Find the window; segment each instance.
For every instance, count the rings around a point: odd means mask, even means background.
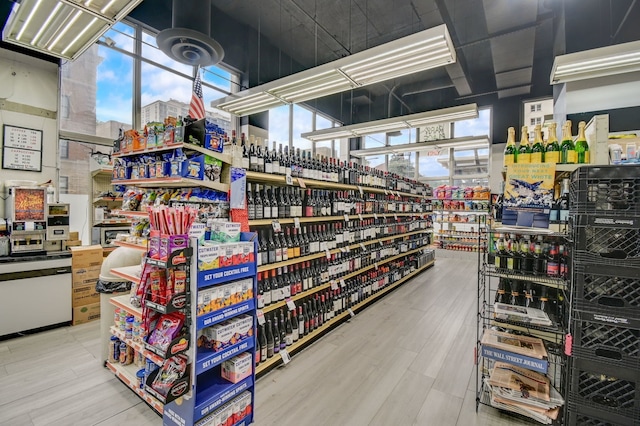
[[[293,105],[293,138],[292,145],[294,149],[308,150],[312,149],[312,142],[300,136],[303,133],[309,132],[313,130],[313,112],[305,108],[298,105]]]
[[[537,112],[541,111],[541,104],[536,104],[536,110]]]
[[[70,116],[70,99],[69,95],[62,95],[61,97],[60,110],[60,118],[64,119],[68,119]]]
[[[530,112],[534,112],[536,111],[536,107],[533,103],[531,106],[530,104]]]
[[[418,166],[419,168],[419,176],[428,178],[439,177],[447,177],[450,175],[449,168],[449,149],[443,149],[437,150],[430,151],[424,151],[420,153]]]
[[[326,118],[321,115],[316,113],[315,131],[316,130],[318,130],[325,129],[333,127],[332,125],[332,121]]]
[[[478,119],[464,120],[458,121],[454,123],[454,138],[469,136],[478,136],[485,135],[491,138],[491,109],[486,108],[479,110]]]
[[[59,143],[59,153],[60,159],[68,159],[69,157],[69,150],[68,141],[66,140],[60,140]]]
[[[488,174],[489,148],[475,149],[467,149],[463,148],[461,149],[454,149],[454,153],[453,157],[454,161],[453,168],[453,176],[462,175]]]
[[[290,110],[291,109],[289,105],[286,105],[271,109],[268,111],[269,116],[269,140],[274,140],[288,147],[289,145],[289,132]]]
[[[60,176],[59,179],[59,184],[58,186],[60,195],[61,194],[65,194],[69,193],[69,180],[68,176]]]
[[[413,179],[415,176],[415,166],[416,152],[407,152],[405,153],[393,154],[389,155],[388,166],[388,171],[391,173],[395,173],[401,176]]]
[[[387,135],[389,145],[397,145],[411,143],[416,142],[416,133],[417,129],[404,129],[399,131],[393,132],[388,132]]]
[[[536,124],[536,122],[535,118],[531,118],[530,121],[530,125],[532,126]]]
[[[378,170],[387,171],[385,161],[385,155],[378,155],[374,156],[370,156],[364,157],[363,164],[370,167],[374,168]]]
[[[382,146],[386,146],[386,133],[379,133],[377,134],[373,134],[364,136],[364,149],[373,148],[378,148]]]

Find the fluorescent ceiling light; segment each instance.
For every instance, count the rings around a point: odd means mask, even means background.
[[[489,140],[487,136],[472,136],[466,137],[444,139],[436,141],[429,141],[396,145],[385,146],[352,151],[351,150],[350,155],[360,157],[392,153],[415,152],[452,147],[456,148],[471,149],[481,149],[489,147]]]
[[[555,84],[632,72],[640,71],[640,41],[632,41],[634,42],[625,43],[584,51],[558,56],[556,57],[553,64],[550,80],[551,84]]]
[[[143,0],[21,0],[21,2],[15,3],[5,25],[2,35],[3,41],[45,53],[52,56],[72,60],[76,58],[87,49],[112,26],[137,6]]]
[[[351,55],[262,85],[257,86],[211,102],[211,106],[237,115],[245,115],[265,111],[276,106],[306,101],[429,69],[450,64],[456,61],[455,49],[449,35],[446,25],[441,25]],[[278,103],[261,103],[256,96],[268,94],[278,99]],[[238,104],[242,99],[247,102]]]
[[[427,125],[449,122],[467,119],[474,119],[478,117],[477,104],[467,104],[459,106],[390,118],[355,124],[336,128],[329,128],[307,133],[303,133],[301,136],[312,141],[316,141],[331,140],[347,136],[352,137],[384,132],[395,131]]]

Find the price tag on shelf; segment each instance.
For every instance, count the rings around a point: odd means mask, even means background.
[[[266,323],[264,315],[264,312],[261,310],[257,310],[256,312],[258,324],[260,325],[264,325]]]
[[[360,246],[363,250],[366,250],[366,248],[364,244],[364,242],[363,244],[361,241]]]
[[[300,229],[300,219],[297,217],[295,217],[294,220],[294,224],[295,228]]]
[[[377,213],[374,213],[374,217],[377,221],[378,217]]]
[[[336,290],[338,289],[338,285],[336,281],[335,280],[331,280],[331,289],[335,291]]]
[[[378,264],[376,261],[374,264],[376,270],[378,270]]]
[[[382,241],[380,240],[379,242],[380,246],[383,246],[384,245]]]
[[[399,191],[396,191],[396,196],[399,197],[401,196]]]
[[[363,190],[364,189],[360,186],[358,186],[358,190],[359,190],[361,196],[362,196],[364,195]]]
[[[347,248],[343,247],[340,247],[339,249],[342,253],[346,253],[347,252]]]
[[[343,278],[342,280],[341,278],[340,283],[341,287],[346,287],[346,284]]]
[[[397,220],[398,220],[398,218],[397,214],[394,213],[394,219]]]
[[[328,248],[325,248],[325,254],[327,259],[329,260],[331,257],[331,256],[330,252]]]
[[[290,298],[287,298],[286,301],[287,307],[288,307],[290,311],[294,311],[296,308],[295,302]]]
[[[278,220],[273,220],[272,223],[272,225],[274,232],[278,233],[282,231],[281,226]]]
[[[302,188],[306,189],[306,185],[303,179],[299,177],[297,179],[298,185]]]
[[[360,221],[364,220],[363,219],[362,213],[361,215],[359,212],[358,216]]]
[[[389,193],[387,189],[384,189],[385,196],[386,195],[390,194]]]
[[[345,223],[347,221],[349,221],[349,216],[348,214],[344,214],[344,219]]]
[[[350,252],[350,246],[346,246],[346,248],[345,246],[346,252]]]
[[[287,185],[293,185],[293,180],[291,174],[291,169],[289,168],[287,168],[286,171],[285,181]]]
[[[290,360],[290,355],[289,355],[287,350],[285,349],[281,349],[279,352],[280,355],[285,365],[289,363],[291,359]]]
[[[354,317],[355,315],[355,314],[352,310],[351,308],[347,308],[349,309],[347,310],[351,317]]]

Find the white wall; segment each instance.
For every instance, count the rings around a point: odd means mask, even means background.
[[[58,65],[0,48],[0,104],[6,101],[15,105],[20,109],[30,107],[37,108],[44,113],[57,111],[58,99]],[[4,105],[0,110],[0,127],[4,124],[40,130],[43,134],[42,172],[35,172],[0,169],[0,192],[4,194],[4,182],[9,179],[30,180],[40,183],[51,180],[57,185],[57,161],[58,127],[57,118],[47,118],[39,114],[9,111]],[[4,203],[0,203],[0,217],[4,217]]]
[[[640,72],[637,72],[597,78],[566,83],[566,114],[596,111],[605,111],[611,109],[640,106]]]
[[[491,144],[491,158],[489,174],[489,186],[492,193],[501,193],[503,189],[502,185],[503,183],[503,177],[502,175],[504,159],[503,153],[506,146],[506,143],[502,144]]]

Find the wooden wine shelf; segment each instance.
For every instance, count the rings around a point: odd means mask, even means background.
[[[143,188],[166,188],[201,187],[227,193],[229,190],[229,184],[204,180],[191,179],[180,177],[168,177],[164,178],[144,179],[132,179],[112,180],[112,185],[117,185],[121,184],[128,185],[132,185]]]
[[[361,216],[363,219],[389,217],[406,217],[425,216],[431,214],[426,212],[419,213],[391,213],[369,214],[355,214],[347,215],[349,220],[359,220]],[[295,218],[274,218],[272,219],[256,219],[248,221],[249,226],[266,226],[270,225],[276,220],[281,224],[291,224],[295,223]],[[305,217],[298,217],[300,223],[313,223],[318,222],[341,221],[345,221],[345,215],[338,216],[327,216]]]
[[[174,150],[178,148],[199,152],[201,153],[217,159],[227,164],[231,164],[232,160],[230,155],[210,150],[203,147],[188,143],[179,143],[175,144],[172,144],[149,148],[142,150],[132,151],[124,153],[116,153],[112,154],[112,157],[116,158],[149,153],[153,153]]]
[[[289,354],[294,354],[300,350],[306,345],[329,330],[329,329],[343,321],[351,315],[348,310],[339,314],[306,336],[305,336],[286,348]],[[351,311],[355,313],[358,312],[376,300],[426,269],[434,265],[435,259],[392,284],[373,294],[368,298],[351,307]],[[275,356],[270,358],[266,361],[259,364],[256,368],[256,375],[261,375],[270,370],[282,362],[282,357]]]
[[[294,301],[304,298],[329,288],[331,287],[331,281],[335,281],[338,282],[342,280],[346,280],[376,267],[374,263],[373,265],[369,265],[345,276],[332,279],[327,283],[324,283],[318,286],[288,298]],[[379,267],[384,264],[397,259],[424,249],[427,247],[422,247],[382,260],[378,264]],[[282,307],[286,306],[286,300],[265,306],[262,310],[265,314]]]
[[[290,259],[286,261],[258,266],[258,272],[262,272],[285,266],[293,265],[299,263],[321,258],[326,256],[326,252],[322,251],[317,253],[301,257]],[[380,242],[422,233],[431,233],[431,229],[425,229],[402,234],[389,235],[378,239],[364,241],[361,243],[356,243],[348,246],[349,250],[355,249],[361,247],[360,244],[368,245],[377,244]],[[340,247],[329,251],[330,254],[334,254],[342,252]],[[345,246],[342,249],[347,250]]]
[[[374,193],[389,194],[400,196],[431,199],[433,197],[396,191],[392,190],[356,185],[343,184],[332,182],[321,181],[305,178],[301,178],[305,186],[311,188],[359,191]],[[260,173],[260,172],[247,171],[247,181],[273,185],[286,186],[286,177],[283,175]],[[295,185],[301,187],[299,179],[294,177],[292,180]]]
[[[451,209],[447,209],[433,208],[432,213],[444,212],[449,213],[456,213],[471,214],[486,215],[490,213],[486,210],[469,210]]]

